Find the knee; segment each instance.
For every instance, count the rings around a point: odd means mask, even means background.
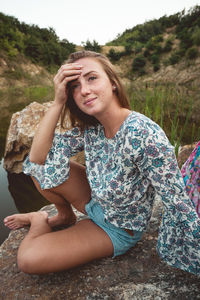
[[[23,254],[18,254],[17,259],[18,268],[23,272],[29,274],[39,274],[39,260],[30,253],[25,253]]]

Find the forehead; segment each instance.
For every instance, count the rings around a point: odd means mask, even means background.
[[[82,58],[76,61],[76,63],[78,63],[83,66],[83,71],[85,72],[90,71],[105,72],[100,62],[99,62],[94,58]]]

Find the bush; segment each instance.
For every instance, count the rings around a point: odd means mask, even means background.
[[[140,45],[138,46],[136,46],[135,49],[135,54],[137,54],[141,52],[142,50],[142,46]]]
[[[160,67],[159,63],[157,63],[153,65],[153,69],[155,73],[156,72],[160,69]]]
[[[174,52],[169,59],[169,63],[172,65],[173,65],[179,62],[181,58],[180,54],[178,52]]]
[[[150,51],[147,49],[145,49],[143,54],[145,58],[146,57],[149,57],[150,55]]]
[[[121,53],[119,52],[117,52],[112,48],[109,50],[108,57],[112,62],[115,62],[119,60],[121,56]]]
[[[133,52],[132,45],[131,44],[127,44],[126,46],[125,44],[125,55],[129,55]]]
[[[188,49],[186,53],[186,58],[192,60],[190,59],[194,59],[197,58],[198,54],[198,49],[196,47],[192,47]]]
[[[172,49],[172,41],[171,40],[167,40],[164,47],[163,48],[163,52],[170,52]]]
[[[160,54],[164,51],[163,50],[160,44],[155,44],[154,51],[156,54]]]
[[[151,57],[151,60],[152,64],[158,64],[160,60],[158,55],[154,53]]]
[[[145,75],[146,73],[145,69],[143,68],[139,70],[138,74],[141,76]]]
[[[83,42],[83,46],[85,50],[88,50],[97,52],[101,52],[101,47],[94,39],[93,42],[90,42],[88,39],[85,44]]]
[[[139,71],[139,70],[143,69],[146,64],[146,61],[144,56],[142,55],[138,55],[134,60],[132,65],[132,69],[135,73],[135,71]]]
[[[200,46],[200,28],[197,26],[194,31],[192,35],[192,39],[195,45]]]

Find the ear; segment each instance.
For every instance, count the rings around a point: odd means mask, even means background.
[[[115,91],[116,91],[116,85],[114,84],[112,84],[112,90]]]

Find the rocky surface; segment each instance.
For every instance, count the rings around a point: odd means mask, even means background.
[[[34,135],[40,121],[51,104],[51,102],[40,104],[36,102],[33,102],[22,110],[22,111],[14,113],[11,119],[10,125],[8,130],[5,150],[4,159],[4,168],[8,171],[14,173],[18,173],[22,172],[22,164],[25,157],[29,152]],[[82,164],[84,161],[83,154],[78,154],[74,159]],[[68,116],[65,120],[66,127],[65,130],[71,128]],[[61,132],[65,129],[62,129],[59,121],[56,128],[56,132]]]
[[[9,238],[4,242],[0,248],[0,300],[28,300],[32,299],[43,300],[47,299],[92,300],[113,300],[170,299],[184,300],[185,299],[200,299],[200,281],[198,277],[194,275],[168,266],[160,260],[156,252],[156,245],[162,206],[157,200],[148,230],[140,242],[126,254],[114,259],[110,258],[101,259],[67,271],[42,275],[30,275],[22,273],[18,268],[16,262],[16,256],[18,247],[21,241],[24,237],[28,229],[25,228],[11,232]],[[52,216],[56,213],[54,205],[50,205],[43,208]],[[79,219],[84,218],[79,213]]]
[[[194,143],[190,145],[185,145],[179,148],[178,158],[177,159],[179,167],[180,169],[183,164],[184,164],[195,147],[196,145],[196,143]]]

